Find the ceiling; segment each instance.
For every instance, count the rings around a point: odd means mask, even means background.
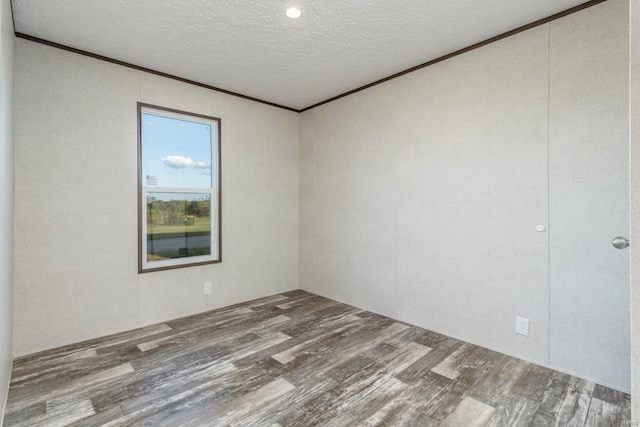
[[[16,32],[158,71],[298,110],[532,22],[581,4],[584,0],[246,0],[12,0]],[[295,20],[285,17],[285,10],[293,4],[302,10],[302,16]]]

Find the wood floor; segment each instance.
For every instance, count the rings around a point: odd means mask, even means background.
[[[294,291],[129,332],[77,344],[17,359],[14,364],[4,426],[120,426],[124,425],[163,426],[320,426],[609,426],[630,425],[630,396],[589,382],[302,291]]]

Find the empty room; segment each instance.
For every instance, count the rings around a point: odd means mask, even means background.
[[[640,0],[558,0],[258,1],[163,1],[0,0],[0,426],[640,426],[640,184]]]

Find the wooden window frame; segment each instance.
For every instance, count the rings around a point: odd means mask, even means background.
[[[138,201],[138,273],[143,273],[219,263],[222,262],[222,203],[221,142],[221,118],[174,109],[145,103],[137,102],[137,119]],[[161,116],[173,118],[191,118],[196,121],[215,123],[216,131],[212,131],[212,145],[211,149],[212,157],[211,171],[212,175],[217,181],[217,192],[214,183],[209,191],[192,188],[161,188],[160,192],[168,192],[172,191],[178,193],[196,193],[211,194],[211,253],[204,261],[202,256],[175,258],[173,262],[166,260],[160,261],[161,265],[153,266],[146,259],[145,243],[147,239],[146,226],[146,207],[145,196],[147,191],[158,192],[158,188],[150,188],[143,183],[143,177],[142,152],[143,148],[142,131],[142,114],[147,111],[157,112]],[[193,262],[188,258],[194,258]],[[215,209],[216,215],[212,214]]]

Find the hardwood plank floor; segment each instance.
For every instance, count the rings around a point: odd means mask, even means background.
[[[144,328],[15,359],[4,422],[6,426],[285,426],[609,426],[631,425],[629,395],[514,358],[305,292],[294,291]]]

